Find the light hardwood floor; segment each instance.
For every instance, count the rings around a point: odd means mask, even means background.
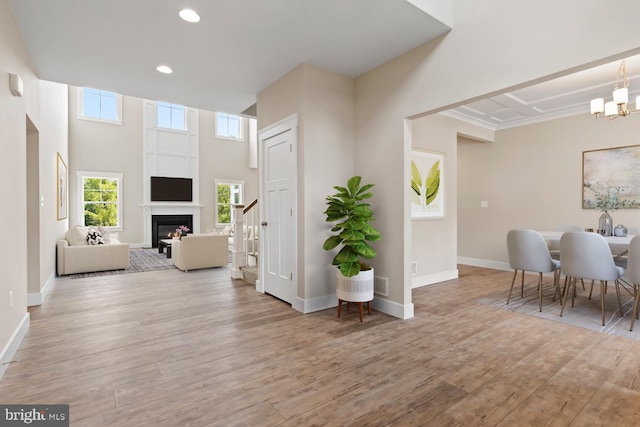
[[[460,265],[460,279],[414,290],[415,318],[403,321],[375,311],[361,323],[354,307],[338,320],[336,308],[303,316],[279,300],[257,292],[245,282],[231,280],[227,269],[210,269],[185,273],[175,270],[58,281],[44,304],[31,310],[31,328],[0,384],[0,403],[70,403],[72,426],[299,426],[303,425],[536,426],[638,425],[640,418],[640,343],[555,322],[504,311],[474,302],[478,297],[501,290],[507,293],[512,273]]]

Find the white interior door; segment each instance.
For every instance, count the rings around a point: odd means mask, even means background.
[[[261,189],[261,244],[260,263],[265,292],[291,304],[295,296],[294,281],[295,240],[294,235],[295,225],[294,216],[295,194],[295,152],[294,148],[297,136],[295,122],[288,122],[277,126],[271,127],[261,133],[260,138],[262,148]]]

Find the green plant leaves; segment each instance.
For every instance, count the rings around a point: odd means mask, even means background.
[[[427,206],[432,203],[435,199],[438,193],[440,185],[440,171],[439,166],[440,162],[436,161],[432,166],[429,171],[426,178],[425,183],[425,195],[426,193],[425,205]]]
[[[411,161],[411,189],[412,203],[425,207],[432,203],[437,197],[440,187],[440,178],[441,174],[440,167],[440,161],[438,160],[432,165],[424,179],[424,187],[420,172],[414,161]]]
[[[419,169],[418,168],[414,161],[411,161],[411,187],[416,194],[416,195],[421,196],[422,181]]]
[[[326,222],[335,223],[331,229],[336,234],[326,239],[322,249],[331,250],[342,245],[332,262],[333,265],[339,265],[342,274],[348,277],[358,274],[361,268],[360,258],[371,259],[376,256],[376,251],[366,241],[378,241],[381,237],[379,231],[369,223],[374,220],[372,209],[369,204],[361,201],[374,197],[371,188],[375,185],[371,184],[361,185],[361,176],[353,176],[348,180],[347,187],[337,186],[332,187],[338,192],[326,197],[327,207],[324,213],[326,217]]]

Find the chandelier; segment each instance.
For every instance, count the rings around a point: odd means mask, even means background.
[[[629,82],[627,76],[625,59],[620,63],[614,84],[613,95],[613,100],[605,103],[603,98],[598,98],[591,100],[591,114],[595,114],[598,119],[602,113],[611,120],[620,117],[624,117],[633,112],[639,111],[640,103],[640,96],[636,96],[635,105],[636,109],[632,110],[628,110],[628,90]]]

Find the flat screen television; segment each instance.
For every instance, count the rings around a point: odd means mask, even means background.
[[[152,202],[166,201],[173,202],[193,202],[193,190],[192,179],[190,178],[160,177],[152,176],[150,183],[150,198]]]

